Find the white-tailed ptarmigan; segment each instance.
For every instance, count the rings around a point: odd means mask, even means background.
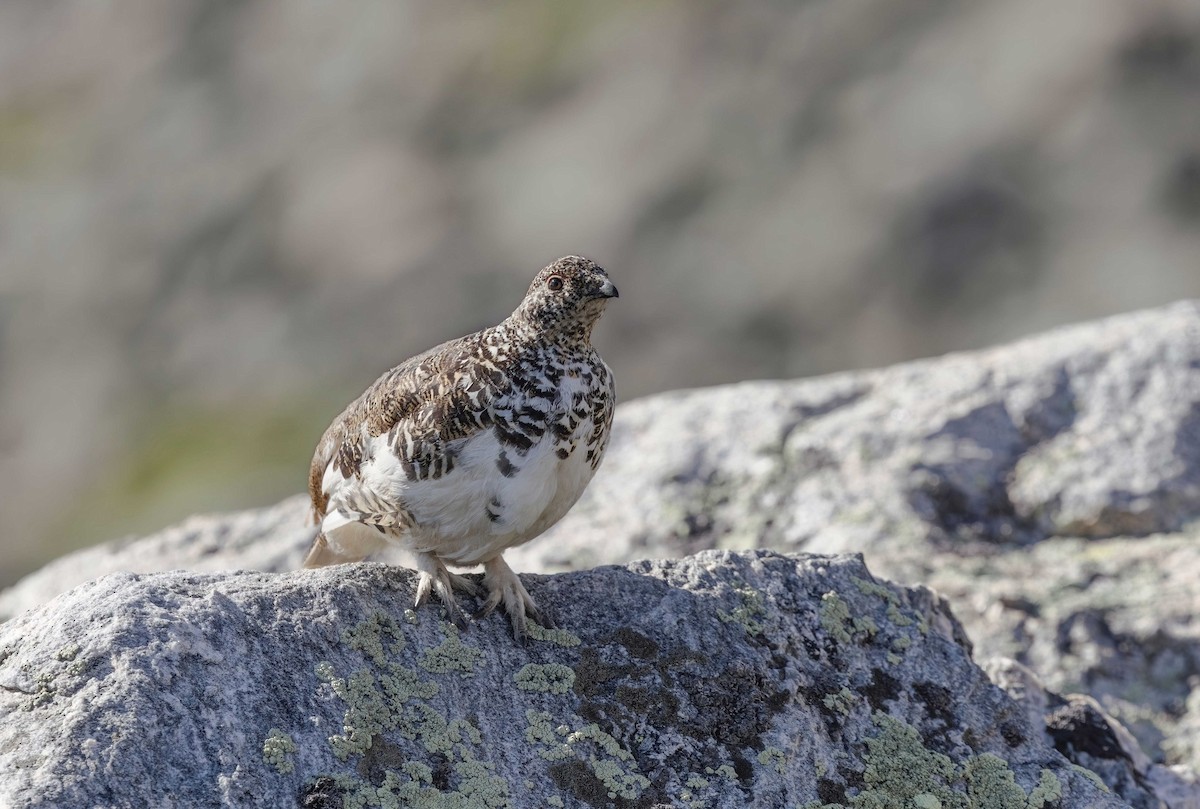
[[[307,568],[360,560],[391,543],[411,552],[420,575],[415,602],[419,607],[434,591],[443,602],[449,618],[462,628],[466,623],[452,590],[478,593],[472,580],[448,571],[447,566],[483,566],[487,597],[477,616],[482,617],[503,604],[518,640],[524,640],[526,615],[544,626],[549,622],[501,556],[505,550],[535,538],[563,517],[580,496],[603,458],[609,438],[615,398],[612,373],[591,344],[592,328],[617,290],[603,268],[587,258],[567,256],[540,270],[518,308],[498,325],[436,347],[387,371],[331,423],[316,448],[308,479],[314,517],[321,528],[304,563]]]

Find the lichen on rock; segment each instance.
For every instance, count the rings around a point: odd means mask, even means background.
[[[1122,803],[1081,776],[1022,719],[1021,708],[976,667],[946,606],[926,591],[889,590],[914,626],[897,626],[888,620],[889,597],[854,585],[871,577],[860,557],[794,557],[756,550],[748,553],[708,552],[682,561],[652,562],[538,579],[531,588],[568,626],[527,647],[516,646],[503,620],[478,620],[466,634],[439,620],[406,621],[413,580],[384,566],[368,564],[282,575],[175,573],[105,578],[0,628],[0,685],[21,684],[25,692],[0,690],[0,707],[27,704],[39,673],[46,684],[36,703],[0,722],[0,750],[16,750],[36,766],[9,768],[0,777],[0,801],[25,806],[35,799],[66,809],[109,803],[274,806],[279,795],[295,795],[302,806],[443,807],[609,806],[768,807],[811,804],[890,808],[889,800],[984,802],[1022,789],[1047,804],[1059,783],[1056,809],[1114,809]],[[91,772],[98,755],[131,775],[120,784],[97,783]],[[911,644],[897,665],[888,661],[898,636]],[[72,661],[58,653],[71,642],[81,647]],[[66,670],[80,660],[92,661],[80,675]],[[938,629],[923,635],[913,627],[923,621]]]

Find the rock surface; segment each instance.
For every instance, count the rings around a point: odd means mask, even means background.
[[[611,455],[582,504],[548,541],[528,545],[522,560],[528,570],[647,557],[678,556],[705,547],[769,547],[789,551],[864,552],[873,569],[890,579],[928,585],[948,596],[982,656],[1009,655],[1032,667],[1056,691],[1090,693],[1132,729],[1155,761],[1200,768],[1200,620],[1200,364],[1200,305],[1190,302],[1066,329],[992,350],[955,355],[876,371],[790,383],[757,383],[659,396],[622,408]]]
[[[309,508],[307,496],[297,496],[271,507],[230,514],[195,516],[151,536],[140,538],[127,538],[94,546],[59,558],[0,593],[0,620],[8,619],[22,611],[38,605],[71,588],[105,574],[119,572],[149,573],[183,569],[198,572],[246,569],[268,572],[280,572],[298,568],[314,536],[314,529],[306,525]]]
[[[1142,786],[1128,783],[1123,800],[1055,751],[1040,719],[998,687],[972,662],[962,629],[936,594],[878,583],[856,556],[793,558],[759,550],[742,554],[710,551],[682,561],[649,562],[532,579],[534,595],[559,616],[564,628],[518,648],[499,618],[485,619],[461,635],[431,608],[409,613],[415,577],[373,564],[276,575],[259,573],[108,575],[0,627],[0,804],[88,808],[96,805],[273,807],[746,806],[960,807],[964,809],[1061,809],[1156,805]]]

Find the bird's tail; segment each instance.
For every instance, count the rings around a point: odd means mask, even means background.
[[[307,569],[322,567],[339,563],[350,560],[342,558],[329,544],[323,531],[316,535],[302,566]]]

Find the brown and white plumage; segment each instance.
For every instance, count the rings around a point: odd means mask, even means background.
[[[538,273],[519,307],[501,324],[438,346],[386,372],[332,422],[318,444],[310,469],[309,490],[320,531],[305,562],[306,568],[358,560],[392,543],[412,553],[419,571],[418,606],[436,591],[453,621],[466,625],[452,590],[476,591],[474,584],[445,567],[484,565],[488,594],[481,615],[503,603],[518,637],[523,638],[525,614],[544,624],[545,618],[501,556],[505,550],[535,538],[565,515],[591,479],[607,447],[614,406],[613,375],[590,343],[592,328],[616,290],[603,269],[588,259],[569,255]]]

